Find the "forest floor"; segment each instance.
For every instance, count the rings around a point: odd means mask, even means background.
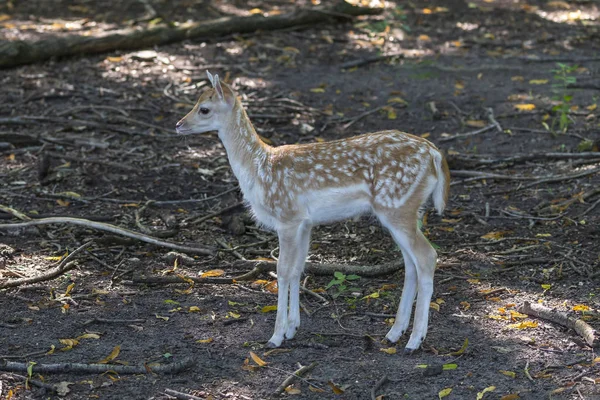
[[[26,371],[0,373],[0,399],[58,398],[38,383],[62,384],[65,399],[169,399],[168,389],[207,399],[267,399],[301,365],[316,364],[280,396],[293,398],[388,399],[600,399],[600,364],[597,352],[579,334],[552,321],[516,312],[526,302],[537,303],[600,327],[600,159],[599,146],[600,12],[594,2],[437,1],[388,3],[383,15],[282,30],[171,44],[144,51],[123,51],[55,60],[1,71],[0,141],[13,144],[0,149],[0,204],[27,215],[21,218],[76,217],[112,224],[174,243],[215,248],[214,255],[172,255],[171,249],[82,226],[59,224],[0,230],[0,283],[47,273],[78,247],[93,240],[70,259],[74,268],[52,280],[2,290],[0,303],[0,372],[9,365],[58,364],[72,368],[58,373],[31,372],[35,384],[25,385]],[[251,270],[256,263],[245,260],[274,261],[278,245],[276,236],[257,227],[246,210],[223,148],[214,134],[178,138],[173,128],[207,85],[206,68],[232,84],[242,98],[261,137],[275,145],[331,140],[379,130],[397,129],[428,138],[446,153],[452,172],[451,196],[444,217],[428,212],[422,228],[439,253],[428,335],[420,350],[403,356],[404,336],[395,347],[381,341],[393,322],[402,286],[403,270],[327,285],[334,279],[335,265],[327,277],[308,272],[303,284],[322,298],[302,293],[302,324],[295,338],[274,351],[264,347],[273,330],[277,297],[272,275],[262,273],[246,283],[228,280]],[[148,10],[141,1],[32,1],[0,4],[0,38],[13,40],[107,31],[142,21]],[[309,259],[313,263],[357,266],[401,265],[401,256],[390,237],[371,216],[314,228]],[[229,15],[270,14],[310,5],[285,1],[149,1],[158,18],[167,21],[211,19]],[[211,277],[204,282],[175,284],[142,282],[145,278]],[[114,372],[81,370],[71,363],[91,364],[103,360]],[[9,209],[0,213],[0,223],[19,223]],[[125,365],[142,367],[137,375],[118,372]],[[397,54],[369,63],[369,56]],[[355,59],[362,65],[341,68]]]

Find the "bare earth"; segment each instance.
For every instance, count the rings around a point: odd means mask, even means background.
[[[215,255],[166,256],[172,250],[69,223],[0,231],[0,282],[43,274],[57,265],[65,254],[94,239],[88,250],[73,256],[77,267],[53,280],[0,291],[0,359],[23,364],[96,363],[121,346],[111,365],[141,366],[145,374],[78,371],[32,374],[32,379],[50,384],[72,382],[65,399],[169,399],[166,388],[206,399],[265,399],[301,365],[317,364],[281,396],[302,399],[434,399],[451,387],[447,399],[474,399],[486,388],[483,399],[600,399],[600,364],[597,352],[576,333],[553,322],[514,313],[526,301],[565,311],[598,329],[600,273],[600,163],[599,142],[598,98],[600,35],[598,6],[591,2],[389,2],[384,15],[296,29],[173,44],[152,49],[156,53],[120,52],[58,60],[1,71],[0,142],[12,142],[13,148],[0,147],[0,204],[35,217],[63,216],[93,219],[180,244],[216,248]],[[277,255],[277,237],[256,227],[240,203],[241,194],[216,135],[176,137],[173,126],[190,108],[206,83],[204,70],[208,68],[222,77],[239,92],[260,135],[275,145],[331,140],[379,130],[397,129],[426,137],[446,153],[453,174],[449,204],[443,218],[430,211],[422,227],[439,254],[429,332],[422,348],[411,356],[401,355],[407,336],[394,346],[382,342],[398,304],[404,271],[352,280],[344,291],[337,284],[325,291],[336,267],[326,276],[306,274],[305,286],[325,298],[302,294],[302,324],[296,338],[272,353],[264,346],[274,327],[276,296],[272,276],[264,272],[245,282],[153,284],[135,282],[141,275],[164,278],[186,276],[236,277],[253,269],[252,263],[238,263],[239,259],[272,261]],[[32,1],[0,4],[0,39],[15,40],[116,29],[147,13],[141,1]],[[366,218],[315,228],[309,259],[314,263],[373,267],[401,261],[401,253],[373,218]],[[282,1],[150,1],[158,16],[167,21],[197,20],[279,10],[312,5]],[[0,399],[57,399],[51,391],[26,383],[0,365]],[[404,54],[344,71],[341,64],[386,53]],[[556,87],[558,62],[565,64],[576,81],[570,88]],[[158,366],[176,365],[185,360],[193,363],[182,371],[151,373]],[[566,100],[566,132],[559,130],[560,111],[552,108]],[[12,215],[0,211],[0,224],[19,222]],[[538,156],[517,160],[501,160],[521,154]],[[250,351],[268,364],[259,368]],[[80,339],[70,350],[63,339]],[[483,133],[453,137],[488,127]]]

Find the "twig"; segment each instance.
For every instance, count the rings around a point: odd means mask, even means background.
[[[592,169],[573,174],[568,174],[556,176],[550,176],[540,179],[536,181],[520,187],[514,190],[524,189],[535,186],[542,183],[551,183],[560,182],[564,181],[578,178],[594,174],[600,172],[600,167]]]
[[[95,240],[91,240],[86,242],[68,255],[62,260],[57,267],[43,274],[33,277],[10,280],[0,283],[0,289],[14,287],[26,284],[36,283],[38,282],[50,280],[62,275],[66,272],[76,267],[75,261],[71,261],[76,255],[84,250],[92,244]]]
[[[139,172],[139,169],[131,166],[120,163],[107,161],[105,160],[101,160],[85,157],[87,158],[81,158],[64,154],[48,151],[44,153],[51,157],[68,160],[79,163],[89,163],[102,165],[117,169],[134,172]]]
[[[379,389],[386,383],[388,382],[388,378],[387,375],[384,375],[375,385],[371,390],[371,400],[377,400],[376,394]]]
[[[190,223],[196,225],[198,225],[203,222],[214,217],[233,210],[238,208],[244,205],[244,202],[239,202],[237,203],[232,205],[224,208],[215,212],[208,214],[204,216],[191,221]]]
[[[393,262],[376,265],[364,265],[315,263],[311,262],[306,263],[305,272],[315,274],[313,275],[329,276],[338,271],[347,274],[353,274],[365,277],[376,277],[389,274],[397,271],[402,268],[403,263],[400,261],[395,261]],[[269,270],[275,270],[277,263],[273,261],[258,261],[252,260],[240,261],[242,260],[233,262],[232,266],[240,268],[241,267],[254,267],[260,265],[264,265],[269,267]]]
[[[498,174],[479,171],[463,170],[450,170],[451,176],[460,177],[474,177],[484,179],[510,180],[532,180],[539,179],[539,177],[529,177],[506,175]]]
[[[557,311],[536,303],[530,303],[526,301],[519,310],[519,312],[537,317],[566,327],[575,330],[586,342],[591,347],[595,347],[595,330],[588,324],[582,320],[568,315],[564,312]]]
[[[53,217],[19,223],[7,224],[0,224],[0,229],[11,229],[20,228],[37,225],[58,224],[72,224],[109,232],[159,246],[176,250],[186,253],[208,255],[214,255],[214,249],[207,247],[190,247],[164,241],[124,228],[118,227],[114,225],[79,218],[63,217]]]
[[[10,376],[14,377],[34,386],[36,386],[47,390],[51,392],[52,393],[56,393],[57,391],[57,385],[53,384],[46,383],[38,380],[29,378],[26,376],[21,375],[13,373],[10,373]],[[25,372],[27,371],[22,371]]]
[[[405,56],[404,52],[396,52],[392,53],[389,53],[381,55],[368,57],[361,59],[354,60],[348,61],[340,65],[340,69],[348,69],[356,67],[360,67],[368,64],[392,58],[397,57],[403,58]]]
[[[496,127],[493,123],[484,127],[474,131],[462,134],[457,134],[452,136],[439,138],[437,142],[444,142],[453,140],[461,138],[469,137],[484,133]]]
[[[96,323],[119,324],[128,324],[143,323],[147,320],[143,319],[111,319],[99,318],[95,318],[83,322],[83,323],[80,325],[85,326]]]
[[[168,388],[164,390],[165,394],[170,395],[168,396],[174,397],[180,400],[202,400],[205,398],[198,397],[190,394],[179,392]]]
[[[216,242],[224,249],[229,251],[239,259],[241,260],[245,260],[245,257],[237,251],[231,248],[226,242],[219,238],[216,238],[215,241]]]
[[[495,126],[499,133],[502,133],[503,131],[502,127],[501,126],[497,121],[494,116],[494,112],[492,108],[490,107],[491,108],[487,108],[488,115],[487,115],[490,122],[492,124]]]
[[[316,293],[307,288],[303,285],[301,283],[300,288],[300,290],[304,293],[308,294],[312,296],[318,300],[326,304],[330,303],[329,302],[328,300]],[[271,271],[270,273],[269,271],[269,275],[277,279],[277,275],[275,272]]]
[[[200,199],[185,199],[179,200],[157,201],[152,201],[151,205],[167,205],[178,204],[193,203],[197,203],[211,200],[215,199],[239,189],[237,185],[232,188],[224,191],[216,195]]]
[[[119,374],[138,374],[161,373],[178,373],[194,365],[195,362],[193,358],[189,357],[174,363],[163,365],[151,366],[147,364],[132,366],[108,364],[59,363],[49,364],[36,363],[32,368],[32,373],[63,373],[67,372],[71,373],[80,374],[103,373],[109,371],[113,371]],[[12,362],[4,360],[0,360],[0,370],[14,372],[27,372],[30,365],[29,363]]]
[[[274,393],[276,395],[281,394],[285,389],[287,387],[293,383],[297,378],[313,369],[318,363],[314,362],[309,365],[301,367],[295,371],[286,379],[278,386]]]
[[[350,122],[342,126],[342,130],[345,130],[355,123],[359,121],[361,119],[367,116],[377,112],[382,109],[389,106],[390,105],[385,105],[379,106],[351,118]]]
[[[580,218],[584,216],[596,208],[600,203],[600,199],[597,200],[597,201],[593,203],[590,207],[585,210],[585,211],[578,215],[578,218]]]

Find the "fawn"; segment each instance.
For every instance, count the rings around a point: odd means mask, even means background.
[[[413,329],[404,353],[410,353],[419,347],[426,335],[437,253],[418,228],[419,209],[432,197],[434,206],[440,215],[443,211],[449,193],[449,169],[444,157],[432,143],[422,138],[394,130],[366,134],[336,141],[274,147],[268,145],[259,138],[241,103],[232,88],[207,71],[212,87],[203,93],[194,107],[176,126],[178,134],[192,134],[216,131],[226,150],[233,172],[237,178],[245,199],[259,223],[277,232],[280,246],[277,268],[278,292],[277,313],[274,332],[267,345],[271,347],[279,347],[285,338],[293,338],[300,324],[299,295],[300,280],[309,248],[310,232],[313,225],[342,220],[369,212],[373,213],[389,231],[402,252],[405,265],[405,279],[400,303],[395,322],[385,337],[391,342],[396,343],[409,326],[413,303],[418,292]]]

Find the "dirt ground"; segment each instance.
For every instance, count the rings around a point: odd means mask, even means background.
[[[115,371],[103,373],[73,369],[55,373],[32,372],[31,379],[53,385],[69,381],[67,399],[170,399],[167,389],[206,399],[266,399],[300,366],[316,364],[280,396],[301,399],[435,399],[589,399],[600,398],[600,364],[597,352],[574,331],[550,321],[514,312],[526,301],[550,307],[599,327],[600,247],[600,168],[598,108],[600,59],[599,7],[595,2],[436,1],[387,3],[383,15],[282,30],[176,43],[143,53],[122,51],[63,59],[0,71],[0,204],[26,214],[29,218],[76,217],[107,223],[183,245],[212,247],[215,255],[168,255],[172,250],[83,226],[60,224],[0,230],[0,282],[45,274],[88,240],[95,241],[71,258],[74,268],[52,280],[1,290],[0,308],[0,372],[10,362],[29,365],[109,362]],[[404,270],[325,288],[334,276],[306,275],[305,287],[323,297],[302,294],[302,324],[296,336],[274,352],[264,347],[274,326],[276,298],[272,275],[263,273],[247,283],[223,280],[252,270],[252,263],[239,260],[273,260],[277,255],[277,236],[258,228],[239,202],[243,199],[216,135],[176,137],[173,129],[206,85],[205,69],[219,74],[239,92],[260,135],[274,145],[331,140],[384,129],[398,129],[428,138],[446,153],[452,172],[451,196],[444,217],[428,212],[422,228],[439,253],[428,335],[420,351],[402,356],[406,336],[394,347],[380,341],[394,321]],[[4,40],[33,39],[70,34],[91,34],[131,25],[217,18],[230,15],[271,14],[311,6],[310,2],[150,0],[153,20],[142,18],[149,12],[142,1],[32,1],[0,4],[0,36]],[[312,263],[374,266],[402,260],[390,237],[372,217],[314,228],[309,259]],[[25,371],[0,373],[0,399],[47,399],[61,396],[37,385],[26,386]],[[153,277],[210,276],[216,283],[140,284],[140,273]],[[386,54],[399,55],[344,69],[343,63]],[[117,368],[140,365],[146,373],[116,373]],[[11,213],[0,211],[0,224],[20,222]],[[184,362],[187,368],[154,374],[158,366],[172,368]]]

